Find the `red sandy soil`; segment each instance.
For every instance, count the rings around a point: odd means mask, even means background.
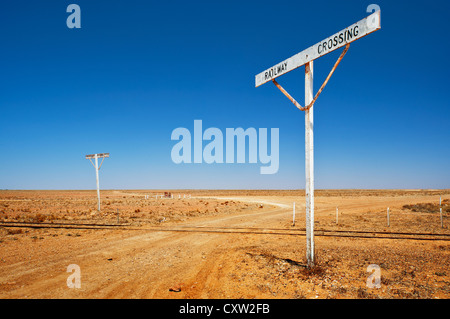
[[[450,245],[449,190],[318,190],[315,199],[316,268],[306,268],[304,191],[213,191],[185,190],[173,191],[174,199],[154,199],[164,191],[102,191],[102,212],[96,212],[96,191],[0,191],[0,298],[278,298],[450,298]],[[81,288],[69,288],[67,266],[77,264],[81,273]],[[371,273],[366,270],[371,263],[380,266],[381,288],[369,288],[367,282]],[[443,229],[440,222],[439,195],[443,200]],[[292,204],[296,201],[296,224],[292,226]],[[20,222],[43,228],[10,227]],[[385,238],[375,238],[377,233],[395,233]],[[354,231],[364,231],[363,236],[347,237],[342,235],[355,235]],[[336,224],[336,206],[339,206],[339,224]],[[390,211],[390,227],[387,226],[387,206]],[[88,225],[112,225],[93,228]],[[330,231],[353,231],[348,234]]]

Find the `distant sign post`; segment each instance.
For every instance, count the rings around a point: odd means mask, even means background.
[[[105,158],[109,157],[109,153],[99,153],[101,154],[96,154],[86,155],[85,158],[90,160],[91,164],[94,166],[96,173],[96,184],[97,188],[98,206],[98,211],[100,211],[100,197],[99,178],[99,170]],[[102,162],[101,162],[99,167],[98,163],[98,158],[102,158]],[[94,162],[92,162],[92,159],[94,159]]]
[[[305,112],[305,175],[306,185],[305,189],[306,201],[306,238],[307,242],[306,249],[307,261],[308,267],[314,267],[314,173],[313,114],[313,106],[316,100],[328,82],[337,67],[349,48],[350,43],[380,29],[380,9],[362,20],[323,40],[303,51],[269,68],[255,76],[255,88],[270,81],[272,81],[280,90],[296,107]],[[305,65],[305,106],[303,107],[274,79],[293,70],[304,65]],[[315,96],[313,93],[313,64],[314,60],[344,46],[345,48],[322,85]]]

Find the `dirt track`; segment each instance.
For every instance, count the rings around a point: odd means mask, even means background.
[[[450,245],[448,240],[422,241],[399,239],[374,239],[327,237],[316,237],[317,268],[312,272],[304,267],[305,236],[283,235],[304,227],[304,211],[303,198],[276,195],[236,197],[226,194],[218,201],[235,201],[263,204],[262,209],[254,204],[252,209],[228,214],[207,215],[179,221],[134,226],[130,229],[33,229],[23,233],[2,235],[0,246],[0,298],[375,298],[450,298],[449,272]],[[388,194],[349,196],[316,196],[316,228],[380,231],[425,232],[450,235],[447,218],[445,228],[440,228],[439,217],[432,214],[420,214],[400,209],[405,204],[436,201],[436,195],[414,194]],[[382,288],[367,288],[367,267],[370,263],[381,266]],[[77,264],[81,271],[81,289],[68,288],[67,279],[70,274],[66,270],[69,264]],[[387,228],[384,213],[386,207],[391,207],[391,227]],[[292,227],[292,203],[295,199],[297,208],[296,226]],[[335,225],[335,208],[338,204],[340,208],[340,225]],[[215,200],[204,195],[203,200]],[[449,199],[450,195],[446,194],[442,199]]]

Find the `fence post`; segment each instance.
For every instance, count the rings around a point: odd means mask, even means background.
[[[390,227],[390,220],[389,207],[387,209],[387,226]]]
[[[293,226],[295,226],[295,201],[293,204]]]

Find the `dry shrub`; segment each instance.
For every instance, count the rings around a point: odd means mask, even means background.
[[[46,216],[42,214],[39,213],[35,215],[30,217],[31,221],[37,223],[41,223],[45,221],[46,220]]]
[[[427,203],[417,203],[419,204],[409,205],[405,205],[401,208],[406,209],[408,209],[414,212],[432,213],[436,213],[440,212],[440,210],[441,206],[439,204]],[[450,205],[448,204],[448,200],[444,200],[442,203],[442,211],[445,212],[450,212]]]
[[[321,277],[325,275],[326,271],[326,269],[321,265],[316,264],[314,267],[306,267],[302,269],[302,273],[308,277]]]
[[[20,234],[24,232],[23,231],[22,229],[7,229],[7,234],[10,235]]]

